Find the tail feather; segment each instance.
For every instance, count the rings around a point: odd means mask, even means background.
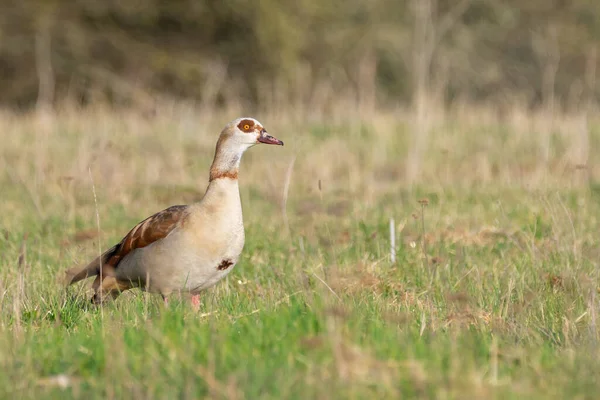
[[[93,261],[85,267],[78,266],[68,269],[65,273],[65,281],[66,285],[70,285],[87,278],[93,276],[98,275],[100,271],[100,262],[102,257],[100,256]]]
[[[102,269],[103,275],[110,275],[110,271],[112,270],[112,266],[108,265],[107,262],[114,249],[113,248],[99,256],[87,265],[83,267],[79,266],[68,269],[65,273],[65,284],[70,285],[90,277],[100,275],[101,267]]]

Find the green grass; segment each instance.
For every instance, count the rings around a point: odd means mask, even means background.
[[[164,307],[159,297],[132,290],[101,309],[89,305],[88,284],[64,289],[59,283],[60,272],[75,263],[83,262],[119,239],[135,222],[168,205],[190,201],[202,194],[212,149],[199,138],[179,138],[174,144],[156,134],[146,152],[159,160],[123,153],[107,164],[79,162],[87,156],[77,152],[93,136],[69,137],[67,145],[48,140],[48,148],[14,144],[2,154],[6,173],[1,175],[3,216],[0,240],[0,398],[369,398],[595,398],[600,388],[596,378],[600,372],[599,330],[597,325],[600,199],[594,187],[565,184],[531,186],[479,183],[476,173],[445,182],[425,180],[418,188],[405,188],[393,174],[376,181],[382,167],[395,168],[395,162],[361,145],[360,140],[380,134],[364,128],[341,148],[332,145],[343,140],[344,129],[313,128],[311,142],[327,136],[318,156],[276,127],[287,146],[279,153],[271,148],[252,149],[242,163],[241,187],[248,240],[240,262],[227,280],[203,295],[200,313],[194,313],[185,297]],[[283,216],[281,202],[284,178],[291,154],[297,154],[286,207],[287,223]],[[61,132],[91,129],[93,122],[59,122],[50,137],[63,137]],[[398,234],[396,263],[389,262],[389,217],[395,217]],[[404,142],[391,134],[379,136],[389,155]],[[170,184],[159,183],[154,175],[143,175],[144,165],[164,165],[154,173]],[[115,118],[106,123],[123,134],[133,129]],[[171,168],[175,153],[186,170],[180,176]],[[145,145],[143,134],[126,138],[134,148]],[[427,170],[443,171],[441,159],[428,160]],[[9,125],[13,133],[29,122],[18,120]],[[468,142],[468,134],[457,138],[457,149]],[[422,209],[418,201],[425,197],[430,203]],[[351,165],[357,158],[362,166],[357,170]],[[90,172],[97,192],[94,201]],[[58,178],[73,175],[66,184]],[[501,161],[501,152],[489,156]],[[97,150],[106,157],[111,150]]]

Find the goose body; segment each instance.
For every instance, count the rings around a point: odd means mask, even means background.
[[[283,145],[281,141],[269,135],[260,123],[252,118],[239,118],[226,125],[218,139],[210,174],[209,184],[204,196],[197,204],[173,206],[159,212],[138,223],[121,241],[83,268],[77,267],[67,270],[67,282],[71,284],[95,275],[93,303],[101,303],[107,295],[115,299],[122,291],[136,287],[162,295],[166,302],[170,294],[177,292],[191,293],[194,305],[198,304],[198,293],[213,286],[231,272],[238,261],[244,245],[245,238],[241,203],[238,184],[238,170],[242,155],[248,148],[260,143]]]

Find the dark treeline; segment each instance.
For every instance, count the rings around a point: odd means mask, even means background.
[[[38,0],[2,0],[0,16],[0,104],[22,108],[68,100],[85,103],[98,100],[128,104],[158,94],[216,104],[232,101],[256,103],[282,95],[291,101],[309,103],[322,91],[340,96],[354,96],[362,105],[410,103],[422,96],[436,96],[448,102],[458,100],[497,103],[517,100],[530,106],[553,102],[576,107],[596,96],[597,47],[600,42],[600,0],[328,0]]]

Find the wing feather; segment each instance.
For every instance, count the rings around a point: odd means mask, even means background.
[[[136,249],[145,247],[167,236],[176,228],[184,225],[189,213],[189,207],[184,205],[174,205],[147,218],[139,223],[116,245],[111,248],[82,269],[78,267],[67,270],[67,280],[69,284],[73,283],[91,276],[99,275],[101,266],[103,268],[103,274],[107,275],[116,268],[121,260],[128,254]],[[104,271],[105,266],[109,267]]]

